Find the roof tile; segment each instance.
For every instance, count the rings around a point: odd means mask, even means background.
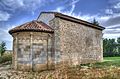
[[[33,20],[35,21],[28,22],[19,26],[14,28],[9,31],[10,34],[17,32],[26,31],[38,31],[47,32],[51,32],[52,34],[53,30],[50,26],[49,26],[41,21],[39,21]]]

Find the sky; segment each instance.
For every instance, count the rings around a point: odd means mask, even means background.
[[[98,21],[100,25],[106,28],[103,32],[103,38],[116,38],[120,37],[120,0],[0,0],[0,42],[3,41],[7,42],[6,43],[7,49],[10,50],[12,49],[12,37],[8,32],[10,29],[29,21],[36,20],[40,13],[40,12],[44,11],[48,11],[61,12],[61,13],[75,17],[89,22],[92,22],[94,18]]]

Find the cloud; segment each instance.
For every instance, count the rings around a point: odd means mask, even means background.
[[[119,9],[120,9],[120,2],[118,2],[115,6],[114,4],[114,8]]]
[[[54,10],[51,11],[54,11],[66,13],[69,12],[69,14],[72,14],[75,8],[77,2],[79,2],[79,0],[71,0],[73,1],[69,1],[66,5],[65,3],[63,7],[63,5],[58,7]],[[63,11],[67,8],[69,7],[71,7],[70,11]]]
[[[116,29],[107,29],[103,32],[106,34],[120,34],[120,28]]]
[[[107,27],[107,29],[119,29],[120,28],[120,24],[115,24],[117,25]]]
[[[120,34],[105,34],[104,33],[103,38],[108,38],[112,39],[113,38],[117,39],[120,35]]]
[[[0,35],[1,39],[0,37],[0,42],[4,41],[6,44],[7,49],[12,49],[12,36],[9,35],[11,34],[7,33],[9,32],[4,29],[0,29]]]
[[[75,8],[75,2],[76,1],[72,0],[72,7],[70,11],[70,14],[72,14]]]
[[[31,11],[32,12],[36,10],[38,8],[44,5],[45,4],[45,0],[1,0],[0,3],[0,7],[3,7],[1,8],[7,11],[15,12],[17,9],[17,11],[19,10],[23,11],[21,10],[27,11]]]
[[[23,0],[1,0],[1,7],[5,10],[7,10],[12,11],[22,7],[23,6],[24,6]]]
[[[58,7],[54,10],[52,11],[55,11],[60,12],[65,8],[63,7]]]
[[[114,14],[113,16],[109,16],[109,17],[103,24],[106,28],[103,33],[104,33],[103,37],[106,38],[116,38],[120,37],[120,20],[119,22],[120,18],[120,17],[116,16],[116,18]]]
[[[9,28],[0,28],[0,35],[1,39],[0,37],[0,42],[4,41],[6,44],[7,50],[11,50],[12,48],[12,44],[13,38],[12,37],[8,32],[10,29],[16,27],[13,25],[11,26],[11,25],[6,25],[7,27],[10,26]]]
[[[109,0],[110,6],[109,5],[107,9],[105,9],[105,14],[108,15],[109,15],[109,19],[105,22],[105,26],[109,27],[114,26],[120,24],[120,0],[112,0],[114,1],[110,0]]]
[[[109,14],[109,13],[114,15],[115,14],[119,14],[120,12],[120,0],[108,0],[109,4],[107,7],[107,9],[105,9],[105,13],[108,14]]]
[[[100,22],[100,24],[104,25],[104,22],[106,22],[110,18],[110,16],[100,16],[100,14],[99,13],[94,15],[92,15],[88,13],[88,14],[84,14],[82,12],[80,12],[76,14],[76,13],[74,13],[74,11],[76,6],[76,3],[78,3],[80,0],[73,0],[71,1],[71,0],[69,2],[69,3],[63,6],[58,6],[55,10],[51,10],[56,12],[60,12],[64,14],[71,16],[87,21],[91,22],[95,18],[96,19]],[[112,14],[112,10],[109,10],[110,9],[106,10],[107,13]],[[71,9],[69,10],[68,9],[66,10],[66,8],[71,7]],[[108,11],[109,10],[109,11]]]
[[[32,13],[30,14],[34,15],[34,12],[39,8],[42,6],[44,6],[46,2],[45,0],[0,0],[0,21],[7,21],[8,19],[13,17],[17,15],[18,13],[18,16],[21,12],[25,12],[22,14],[27,13]]]
[[[104,33],[103,37],[106,38],[106,37],[109,38],[115,38],[120,37],[120,0],[109,0],[109,4],[110,4],[105,10],[105,15],[103,15],[107,17],[105,21],[102,22],[102,25],[106,27],[105,31],[104,29]]]
[[[111,17],[105,22],[105,26],[110,26],[120,24],[120,16],[117,16],[113,15],[108,17]]]
[[[78,0],[72,0],[72,3],[69,5],[72,5],[72,7],[70,11],[70,14],[72,14],[74,10],[76,5],[75,4],[80,1]]]
[[[104,18],[103,17],[99,17],[99,15],[98,14],[94,15],[86,14],[82,14],[80,11],[78,14],[74,13],[75,7],[76,7],[76,3],[77,3],[81,0],[71,0],[73,1],[69,1],[69,3],[63,6],[60,6],[58,7],[54,10],[51,11],[59,12],[70,16],[72,16],[80,19],[91,22],[94,18],[96,18],[100,20],[99,18],[103,19],[101,20],[106,19],[107,19],[106,15]],[[72,9],[68,10],[65,9],[69,7],[72,7],[70,8]]]
[[[0,41],[10,41],[11,42],[10,38],[11,39],[12,39],[9,33],[8,34],[8,29],[4,29],[0,28],[0,37],[3,37],[1,38],[0,39]]]
[[[106,20],[102,22],[102,25],[106,27],[106,29],[102,32],[104,33],[103,37],[106,38],[116,38],[120,37],[120,0],[109,0],[110,6],[108,6],[105,10],[105,15],[104,15],[106,18]]]
[[[10,18],[10,14],[6,12],[2,11],[0,11],[0,21],[6,21]]]
[[[106,8],[105,13],[110,15],[113,14],[113,10],[111,9],[107,9]]]

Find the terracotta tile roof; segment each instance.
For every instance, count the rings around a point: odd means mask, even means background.
[[[28,22],[19,26],[14,28],[10,30],[9,31],[10,34],[17,32],[27,31],[31,31],[44,32],[48,32],[52,33],[53,31],[53,29],[51,27],[44,23],[43,22],[34,20],[35,21]]]
[[[99,25],[95,25],[91,23],[77,18],[70,16],[57,12],[41,12],[39,16],[43,13],[52,13],[56,16],[54,17],[57,17],[67,20],[78,23],[85,25],[89,27],[95,28],[100,30],[104,30],[105,28]],[[39,18],[39,17],[38,16],[38,18]]]

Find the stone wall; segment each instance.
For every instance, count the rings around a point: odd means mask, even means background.
[[[99,61],[101,60],[103,56],[102,55],[102,31],[92,28],[87,26],[72,22],[61,19],[59,21],[60,26],[59,30],[60,28],[60,38],[61,50],[63,54],[63,59],[66,60],[70,60],[69,63],[77,64],[82,63],[90,63],[94,61]]]
[[[54,59],[51,54],[53,54],[52,51],[52,38],[53,40],[52,34],[48,33],[38,32],[21,32],[17,33],[14,33],[13,36],[14,39],[13,44],[14,44],[13,47],[14,45],[13,50],[14,51],[13,54],[14,52],[13,57],[13,65],[14,69],[23,70],[32,70],[36,71],[43,70],[47,69],[54,65],[53,63],[53,59]]]
[[[55,51],[57,52],[54,53],[59,55],[58,56],[60,59],[57,61],[64,61],[64,63],[67,63],[71,65],[72,64],[76,65],[82,63],[91,63],[97,61],[101,61],[103,59],[102,44],[102,31],[97,29],[93,28],[83,25],[73,22],[65,20],[58,18],[54,18],[54,19],[50,21],[50,25],[55,29],[55,48],[57,51],[58,48],[59,52]]]
[[[62,60],[61,58],[61,54],[60,41],[60,31],[59,26],[60,28],[59,19],[60,18],[55,18],[49,22],[50,27],[54,29],[54,37],[53,35],[54,39],[53,42],[54,40],[54,46],[55,60],[55,64],[59,64]]]

